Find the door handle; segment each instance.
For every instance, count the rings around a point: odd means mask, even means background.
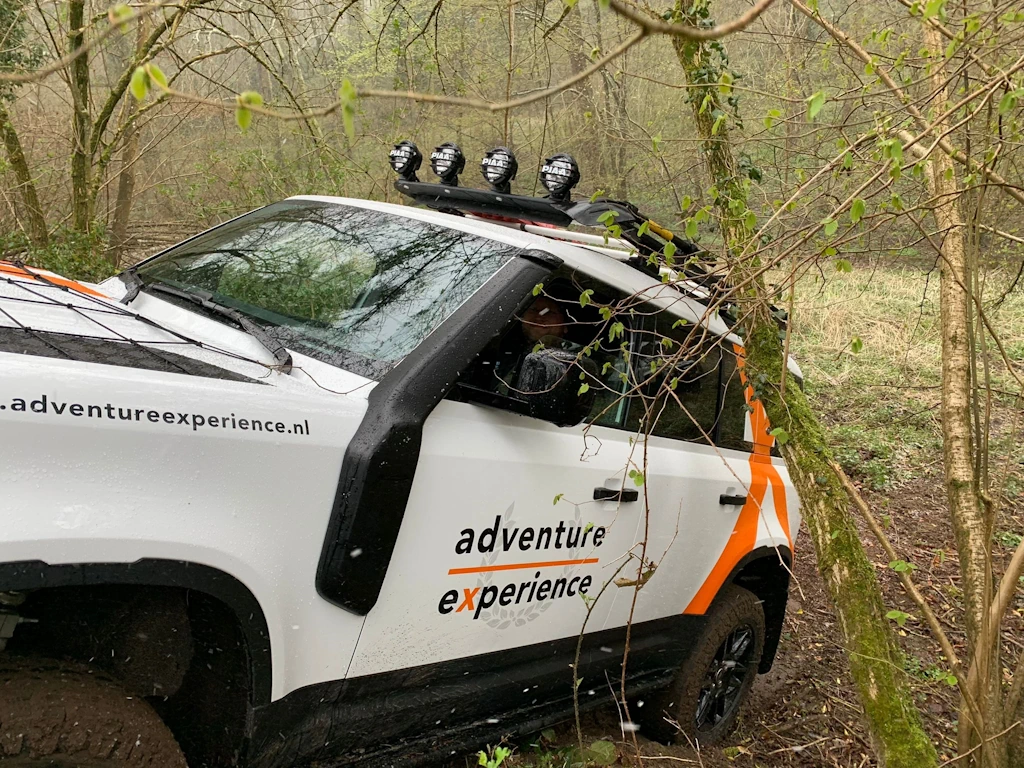
[[[625,503],[634,502],[638,500],[639,495],[637,490],[627,489],[610,489],[602,487],[596,487],[593,493],[593,499],[602,501],[607,500]]]
[[[747,500],[747,495],[732,495],[722,494],[719,498],[719,504],[726,506],[744,506]]]

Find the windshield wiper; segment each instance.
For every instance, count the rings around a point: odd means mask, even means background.
[[[125,294],[120,300],[120,304],[127,305],[135,299],[145,284],[133,269],[129,269],[119,274],[118,277],[125,285],[127,290]]]
[[[285,347],[275,339],[261,326],[238,310],[219,303],[213,299],[213,293],[200,289],[184,290],[159,283],[145,283],[135,272],[125,271],[121,276],[128,286],[128,293],[121,299],[121,303],[126,304],[133,300],[143,290],[168,294],[200,306],[209,311],[227,318],[231,320],[262,344],[273,356],[279,365],[281,372],[286,374],[291,371],[293,363],[291,355]]]

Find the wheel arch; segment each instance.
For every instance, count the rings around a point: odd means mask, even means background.
[[[244,639],[250,682],[249,703],[253,708],[270,703],[272,687],[272,664],[270,638],[267,622],[259,602],[248,588],[234,576],[212,567],[180,560],[142,559],[131,563],[83,563],[51,565],[41,561],[24,561],[0,564],[0,591],[25,592],[51,588],[102,586],[170,587],[202,593],[223,604],[235,617]]]
[[[738,563],[727,581],[750,591],[761,601],[765,617],[765,642],[759,669],[759,673],[766,673],[771,669],[780,641],[787,603],[792,560],[792,553],[787,546],[764,546],[751,551]]]

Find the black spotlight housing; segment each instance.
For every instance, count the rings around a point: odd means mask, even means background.
[[[493,191],[506,194],[510,192],[510,182],[516,178],[518,163],[514,154],[511,150],[503,146],[498,146],[485,153],[480,165],[482,176],[490,185]]]
[[[580,181],[580,174],[578,166],[572,155],[563,153],[558,153],[546,159],[540,171],[540,180],[543,186],[548,190],[550,199],[556,202],[568,202],[572,188]]]
[[[418,181],[416,173],[422,162],[422,155],[417,146],[412,141],[404,140],[394,145],[389,154],[389,161],[394,171],[404,180],[414,182]]]
[[[449,186],[458,186],[458,176],[463,170],[465,166],[465,158],[459,146],[452,142],[445,142],[435,148],[431,154],[431,166],[433,171],[440,179],[441,184]]]

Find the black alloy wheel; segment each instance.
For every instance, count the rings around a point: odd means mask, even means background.
[[[755,630],[750,626],[745,624],[733,631],[719,647],[711,664],[708,668],[699,696],[695,716],[695,724],[699,732],[713,731],[720,723],[732,716],[739,706],[744,683],[747,679],[755,649]]]
[[[764,645],[765,619],[760,600],[747,590],[731,584],[723,587],[708,612],[706,623],[691,652],[679,668],[671,685],[653,702],[654,706],[643,708],[642,733],[663,742],[692,743],[708,746],[722,742],[734,727],[739,713],[756,676]]]

